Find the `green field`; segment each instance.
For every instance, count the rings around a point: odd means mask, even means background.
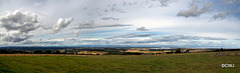
[[[214,72],[215,73],[240,73],[240,56],[218,56],[214,55],[210,55],[215,53],[195,53],[193,54],[183,54],[161,55],[107,55],[85,56],[37,56],[7,57],[0,57],[0,73],[3,72],[32,73],[36,72],[47,73],[63,73],[84,72],[90,72],[97,73],[101,72],[114,73],[131,73],[160,72],[167,72],[188,73],[197,72],[202,73],[206,72],[210,73]],[[235,67],[222,68],[221,65],[226,63],[235,65]]]

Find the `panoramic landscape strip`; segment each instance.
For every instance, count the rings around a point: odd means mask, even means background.
[[[240,0],[0,0],[0,73],[240,73]]]
[[[140,73],[153,72],[181,72],[188,73],[197,72],[220,73],[218,72],[236,73],[240,72],[239,70],[240,66],[240,49],[229,49],[217,48],[213,49],[213,48],[209,49],[179,48],[168,48],[164,49],[148,48],[112,48],[108,47],[102,48],[104,47],[86,48],[75,48],[77,47],[72,48],[66,47],[61,49],[57,49],[48,47],[45,47],[49,50],[43,49],[38,49],[42,47],[32,47],[28,50],[21,50],[19,46],[19,49],[0,49],[0,72],[14,73],[15,72],[20,73],[25,72],[29,73],[38,72],[42,73],[51,72],[59,72],[64,73],[81,72],[79,73],[86,72],[99,72],[103,73],[107,72],[116,73],[129,73],[136,72]]]

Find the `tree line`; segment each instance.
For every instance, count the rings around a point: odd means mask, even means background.
[[[0,54],[68,54],[65,52],[56,51],[48,50],[44,51],[42,50],[28,51],[16,50],[2,49],[0,50]]]

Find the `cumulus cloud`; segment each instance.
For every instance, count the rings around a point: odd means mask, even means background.
[[[69,18],[64,18],[66,19],[60,18],[59,18],[56,24],[54,24],[52,28],[54,34],[55,33],[56,33],[67,27],[73,20],[71,17]]]
[[[32,37],[32,35],[30,35],[23,33],[25,34],[17,33],[11,33],[13,34],[9,34],[7,35],[2,37],[1,40],[8,42],[19,42],[24,41]]]
[[[144,27],[140,27],[135,29],[138,31],[147,31],[149,30]]]
[[[198,6],[193,4],[188,10],[182,10],[178,12],[177,16],[182,16],[187,18],[188,17],[197,17],[204,13],[208,12],[211,5],[210,1],[209,3],[207,3],[200,9],[199,10]]]
[[[0,19],[0,26],[4,28],[8,31],[20,31],[22,33],[29,33],[27,32],[35,30],[40,27],[40,24],[37,19],[37,14],[27,11],[14,10],[16,11],[12,12],[7,12],[7,14],[1,16]]]
[[[12,12],[8,11],[10,12],[8,12],[4,15],[0,16],[0,26],[4,28],[9,32],[1,37],[1,40],[8,42],[20,42],[28,39],[33,35],[28,35],[28,32],[33,31],[39,28],[40,26],[40,24],[37,19],[38,19],[37,14],[29,11],[17,10],[16,10]]]
[[[226,18],[229,14],[229,12],[223,12],[213,15],[212,19],[213,18],[215,20],[222,20]]]
[[[130,34],[118,35],[105,38],[107,39],[120,38],[129,38],[142,37],[149,37],[157,34],[145,34],[147,33],[142,34],[132,33],[128,33]]]

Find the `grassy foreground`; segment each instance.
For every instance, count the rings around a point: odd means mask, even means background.
[[[239,73],[240,71],[240,56],[219,56],[211,55],[213,56],[210,55],[215,53],[202,53],[200,54],[196,53],[194,54],[183,54],[161,55],[119,55],[87,56],[33,56],[11,57],[0,57],[0,73],[4,72],[8,72],[27,73],[39,72],[44,73],[62,73],[83,72],[90,72],[97,73],[101,72],[122,73],[120,72],[127,73],[133,73],[154,72],[167,72],[188,73],[197,72],[202,73],[206,72],[210,73],[214,72],[215,73]],[[226,63],[235,65],[235,67],[231,68],[232,67],[226,68],[222,68],[221,65]]]

